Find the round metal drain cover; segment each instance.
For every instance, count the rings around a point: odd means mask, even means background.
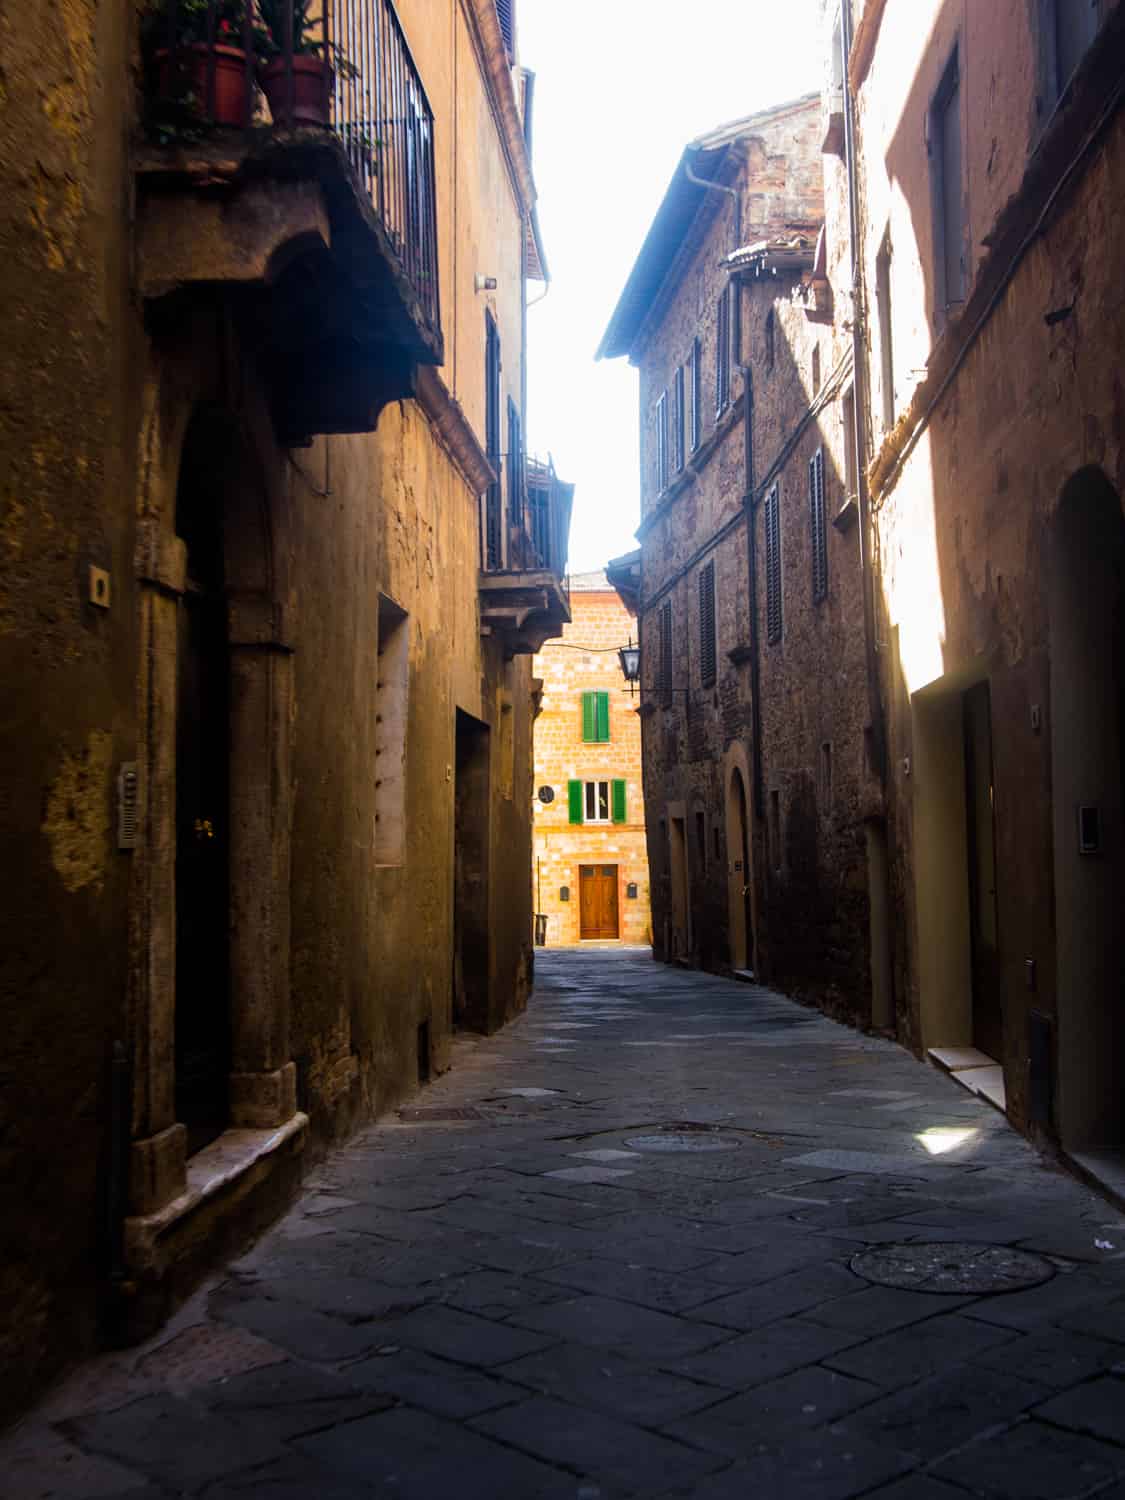
[[[661,1127],[658,1131],[629,1138],[625,1141],[625,1145],[634,1150],[641,1152],[668,1153],[673,1152],[719,1152],[737,1149],[743,1142],[737,1135],[723,1132],[719,1127],[689,1122]]]
[[[1044,1258],[1026,1251],[978,1243],[945,1243],[940,1242],[890,1245],[862,1252],[850,1260],[851,1269],[863,1278],[878,1285],[941,1294],[992,1294],[1025,1289],[1050,1279],[1055,1273],[1055,1267]]]

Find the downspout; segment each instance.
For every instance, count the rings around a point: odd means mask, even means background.
[[[846,163],[847,167],[852,291],[852,310],[854,441],[856,459],[866,681],[870,735],[868,762],[884,788],[886,773],[886,741],[877,652],[870,499],[867,475],[866,415],[868,404],[865,328],[866,317],[861,265],[854,100],[848,69],[853,33],[851,0],[841,0],[841,34]]]
[[[760,683],[760,645],[758,624],[756,531],[754,510],[755,460],[753,436],[753,417],[754,405],[752,367],[746,362],[740,365],[743,380],[744,398],[744,493],[743,500],[747,538],[748,590],[750,645],[753,808],[758,821],[764,817],[764,792],[761,741]]]

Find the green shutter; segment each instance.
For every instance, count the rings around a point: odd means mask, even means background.
[[[609,721],[609,696],[608,691],[600,691],[595,694],[596,702],[596,739],[600,742],[608,742],[610,738]]]
[[[617,823],[624,823],[626,819],[626,781],[615,779],[612,783],[612,822]]]
[[[597,694],[593,692],[583,692],[582,697],[582,734],[584,742],[592,742],[597,740]]]
[[[583,815],[583,783],[579,780],[568,780],[569,822],[573,824],[582,824],[584,820]]]

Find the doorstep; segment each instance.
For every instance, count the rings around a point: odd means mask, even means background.
[[[1125,1150],[1093,1149],[1062,1151],[1063,1159],[1075,1170],[1078,1175],[1108,1197],[1119,1208],[1125,1211]]]
[[[970,1047],[928,1048],[928,1057],[933,1064],[950,1076],[963,1087],[992,1104],[1002,1113],[1006,1113],[1006,1094],[1002,1065],[985,1053]]]

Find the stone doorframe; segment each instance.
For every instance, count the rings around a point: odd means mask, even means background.
[[[139,821],[131,885],[129,1026],[132,1069],[130,1215],[152,1216],[187,1195],[186,1127],[175,1119],[175,1040],[177,611],[185,586],[186,548],[175,532],[177,491],[188,426],[201,407],[216,411],[230,439],[229,460],[216,478],[223,488],[231,694],[230,857],[230,957],[231,1025],[230,1128],[216,1143],[229,1173],[236,1130],[241,1156],[255,1151],[244,1129],[272,1132],[296,1118],[296,1070],[289,1051],[289,1021],[292,645],[286,625],[287,590],[282,573],[285,484],[266,411],[217,308],[215,317],[198,317],[175,347],[150,348],[140,432],[135,566],[138,596],[138,723]],[[237,413],[227,391],[238,387]]]
[[[727,886],[731,965],[736,969],[756,968],[754,937],[757,914],[757,889],[753,878],[754,846],[751,794],[752,785],[749,761],[745,746],[738,740],[727,746],[722,763],[725,838],[727,858]],[[734,866],[742,860],[742,831],[737,808],[735,774],[741,777],[746,841],[746,870],[738,871]],[[742,893],[744,885],[749,887],[749,901],[745,900]],[[747,924],[747,906],[751,920]]]

